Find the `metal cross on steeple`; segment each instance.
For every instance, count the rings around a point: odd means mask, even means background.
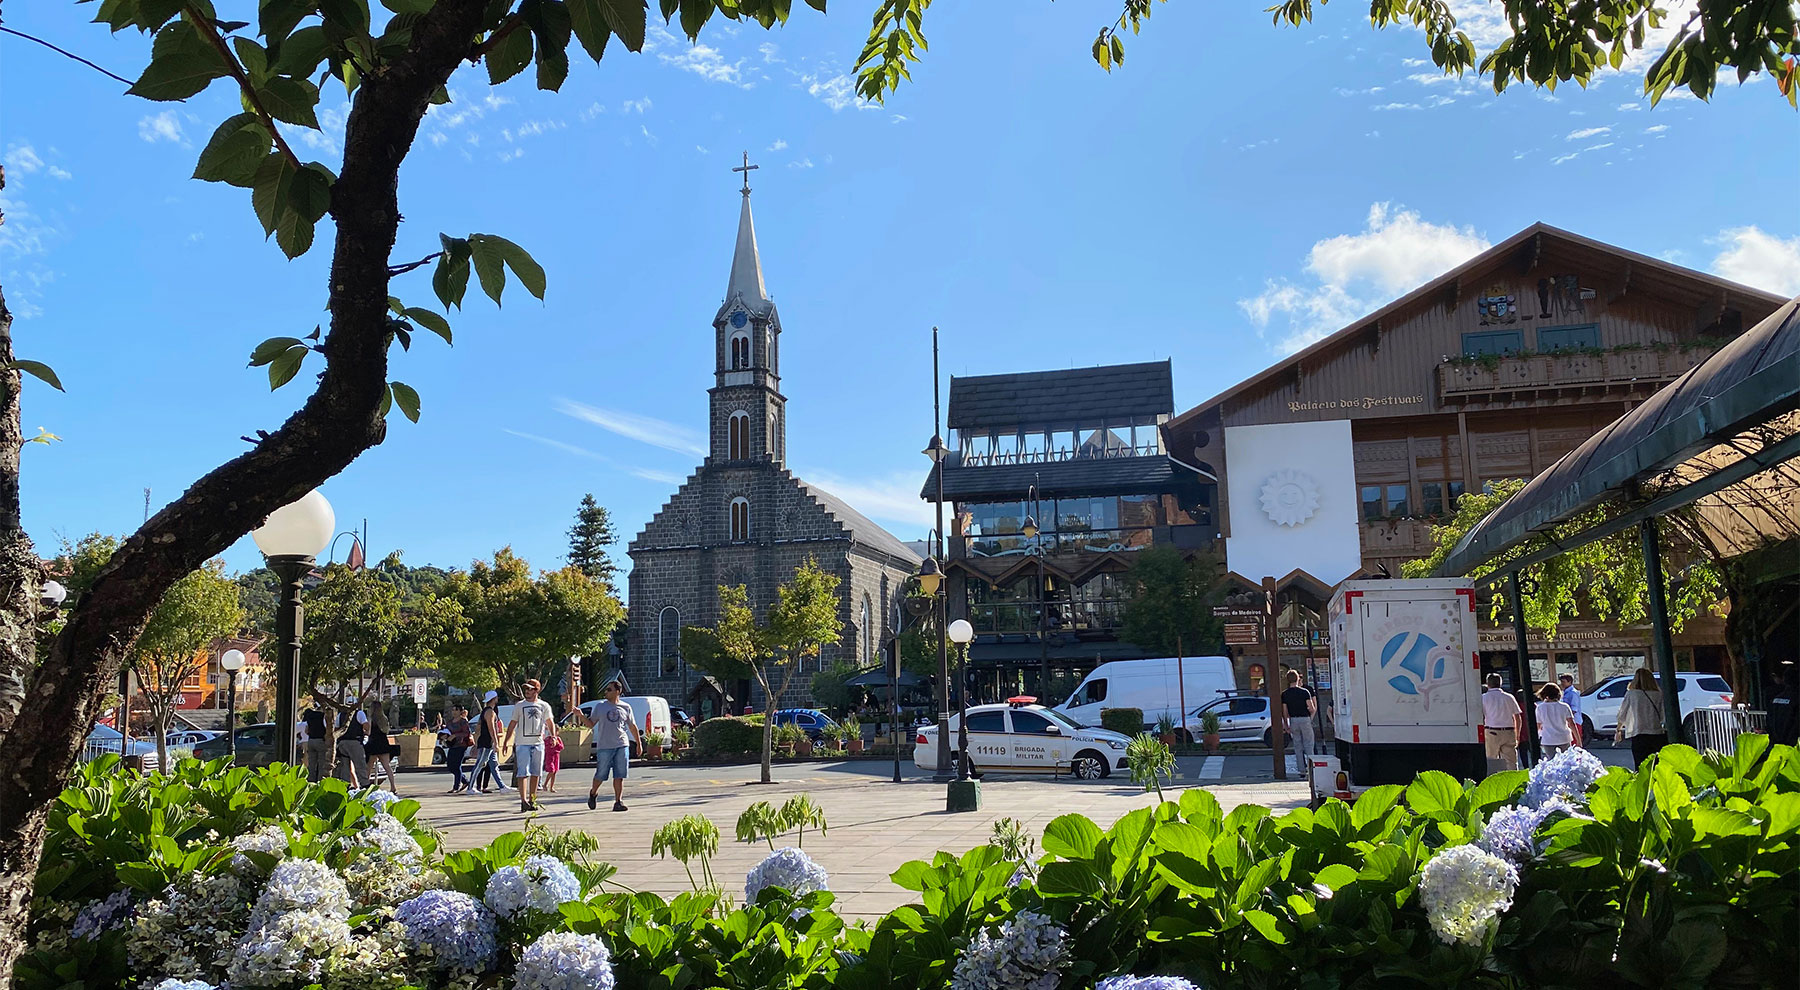
[[[743,173],[743,183],[742,193],[747,196],[751,190],[748,180],[748,172],[752,170],[757,170],[761,166],[749,164],[747,151],[743,153],[743,165],[740,167],[733,167],[731,170],[735,173]]]

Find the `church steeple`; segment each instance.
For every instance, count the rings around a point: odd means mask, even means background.
[[[717,343],[716,385],[712,390],[712,457],[727,462],[753,461],[768,458],[779,464],[785,457],[785,401],[779,390],[779,351],[780,319],[764,284],[750,203],[749,171],[758,169],[744,154],[743,165],[731,170],[743,175],[739,221],[726,296],[714,320]]]
[[[740,302],[751,312],[757,315],[766,314],[772,304],[767,294],[762,272],[750,200],[751,190],[748,173],[761,167],[749,163],[747,151],[743,157],[744,164],[732,170],[743,174],[742,199],[735,246],[724,307],[730,307],[734,301]]]

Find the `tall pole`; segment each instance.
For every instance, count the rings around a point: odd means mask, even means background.
[[[950,768],[949,709],[949,667],[948,663],[946,603],[948,580],[941,582],[935,599],[938,640],[937,646],[938,756],[934,778],[937,782],[948,782],[951,778]],[[939,374],[939,330],[934,325],[932,333],[934,412],[933,437],[938,459],[933,462],[936,476],[936,498],[935,502],[936,534],[935,550],[938,561],[945,561],[944,511],[944,484],[941,439],[941,400]]]
[[[1675,663],[1665,595],[1664,578],[1656,523],[1653,517],[1645,519],[1639,524],[1653,635],[1653,644],[1661,685],[1663,716],[1668,743],[1677,744],[1683,742],[1683,734]]]
[[[1267,575],[1263,580],[1267,672],[1265,676],[1265,689],[1269,700],[1271,719],[1271,738],[1273,749],[1273,773],[1276,780],[1287,780],[1287,766],[1285,760],[1287,734],[1279,707],[1280,697],[1275,685],[1280,673],[1280,659],[1277,624],[1276,595],[1276,579]]]
[[[1529,754],[1531,765],[1536,765],[1541,755],[1530,674],[1526,624],[1523,613],[1522,598],[1518,580],[1518,574],[1516,570],[1508,573],[1516,645],[1515,660],[1515,674],[1528,739],[1517,740],[1516,746],[1517,752]]]
[[[236,756],[235,731],[236,712],[235,707],[237,670],[227,671],[228,682],[227,699],[226,732],[228,737],[228,752],[230,761],[234,764]]]
[[[1045,528],[1045,520],[1041,512],[1041,493],[1038,488],[1038,473],[1034,472],[1034,481],[1031,489],[1032,513],[1038,527],[1038,535],[1036,539],[1038,590],[1040,597],[1038,623],[1040,650],[1039,693],[1040,701],[1055,703],[1049,692],[1051,676],[1047,645],[1047,620],[1048,598],[1045,561],[1046,552],[1043,543]]]
[[[970,758],[968,752],[967,710],[968,676],[967,668],[969,647],[967,643],[959,643],[958,680],[959,723],[958,728],[958,781],[967,781],[970,776]]]
[[[296,555],[274,555],[266,559],[280,581],[280,587],[276,621],[277,653],[275,667],[275,758],[277,762],[295,764],[295,726],[299,679],[299,662],[303,631],[303,581],[314,565],[313,557]]]

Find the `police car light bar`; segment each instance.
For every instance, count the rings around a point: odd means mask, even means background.
[[[1035,704],[1037,700],[1036,696],[1027,696],[1021,695],[1008,698],[1006,703],[1015,707],[1026,705]]]

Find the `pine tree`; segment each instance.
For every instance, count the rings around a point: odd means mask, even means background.
[[[598,505],[590,492],[584,496],[579,507],[575,524],[568,532],[570,542],[567,562],[591,578],[612,586],[617,568],[606,549],[617,541],[607,508]]]

